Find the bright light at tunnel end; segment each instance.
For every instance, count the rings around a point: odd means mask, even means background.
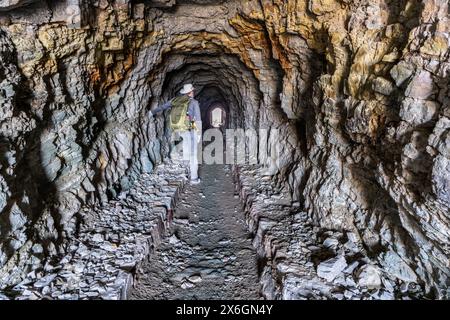
[[[173,133],[171,137],[172,148],[171,157],[188,161],[196,157],[199,164],[211,165],[216,164],[245,165],[260,165],[275,173],[280,166],[281,158],[279,129],[227,129],[223,131],[216,128],[205,130],[202,135],[198,132],[192,131],[187,131],[179,133]]]

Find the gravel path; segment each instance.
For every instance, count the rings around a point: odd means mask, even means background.
[[[144,263],[136,278],[136,284],[130,295],[130,299],[260,299],[259,284],[256,255],[251,238],[245,226],[244,218],[239,199],[235,192],[232,176],[229,167],[221,165],[209,165],[201,168],[201,184],[187,186],[175,213],[172,228],[172,235],[164,239],[148,262]]]

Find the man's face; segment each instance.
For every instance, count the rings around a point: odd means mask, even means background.
[[[190,97],[194,97],[194,91],[190,91],[192,92],[188,93],[189,98]]]

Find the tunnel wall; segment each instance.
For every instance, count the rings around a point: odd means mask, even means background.
[[[449,253],[446,244],[449,240],[448,218],[449,198],[448,144],[448,82],[449,78],[448,49],[448,4],[444,2],[387,1],[333,2],[309,1],[298,5],[297,10],[289,10],[289,5],[271,7],[286,17],[287,29],[291,28],[304,35],[308,45],[326,56],[326,71],[314,81],[312,91],[301,91],[305,86],[298,82],[298,96],[312,104],[299,103],[292,113],[305,111],[303,118],[307,125],[300,139],[306,139],[306,154],[288,175],[294,192],[298,192],[306,211],[323,227],[335,230],[352,230],[359,236],[369,256],[376,257],[383,269],[398,279],[407,282],[417,282],[425,286],[425,290],[439,297],[448,296]],[[293,40],[280,34],[273,46],[287,59],[292,60]],[[276,35],[281,27],[274,18],[271,29]],[[287,78],[298,78],[295,71]]]
[[[449,272],[450,143],[448,5],[447,1],[385,0],[208,1],[208,5],[191,1],[84,1],[61,0],[49,5],[39,1],[10,1],[0,12],[0,63],[1,113],[0,230],[0,288],[17,283],[25,273],[42,266],[45,258],[64,253],[65,238],[74,236],[83,219],[78,210],[84,203],[103,202],[129,187],[140,172],[149,172],[168,153],[164,119],[148,120],[146,111],[167,100],[189,79],[201,87],[212,83],[221,88],[230,110],[231,127],[279,129],[281,162],[272,174],[274,180],[287,182],[292,195],[320,227],[355,232],[369,255],[375,257],[383,268],[403,281],[420,283],[429,292],[438,297],[446,296]]]

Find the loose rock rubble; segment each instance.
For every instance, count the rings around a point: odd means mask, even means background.
[[[125,194],[119,195],[119,199],[112,200],[102,206],[86,207],[82,209],[85,219],[80,228],[79,235],[68,244],[67,255],[56,262],[47,262],[42,270],[33,271],[19,284],[5,291],[0,298],[27,299],[110,299],[114,300],[126,298],[128,290],[133,282],[133,273],[159,242],[166,233],[175,203],[187,180],[187,168],[184,164],[172,162],[163,164],[156,169],[152,174],[143,174],[133,187]]]
[[[240,190],[240,196],[245,204],[246,220],[254,237],[254,243],[263,266],[261,277],[261,284],[264,297],[270,299],[381,299],[385,300],[423,298],[423,289],[415,283],[414,273],[398,258],[390,258],[389,266],[383,269],[375,260],[368,257],[363,247],[352,232],[342,232],[320,228],[314,224],[312,219],[301,209],[300,203],[292,201],[283,185],[277,185],[270,176],[265,175],[265,169],[258,166],[240,166],[234,168],[234,175]],[[396,255],[392,252],[387,254]]]

